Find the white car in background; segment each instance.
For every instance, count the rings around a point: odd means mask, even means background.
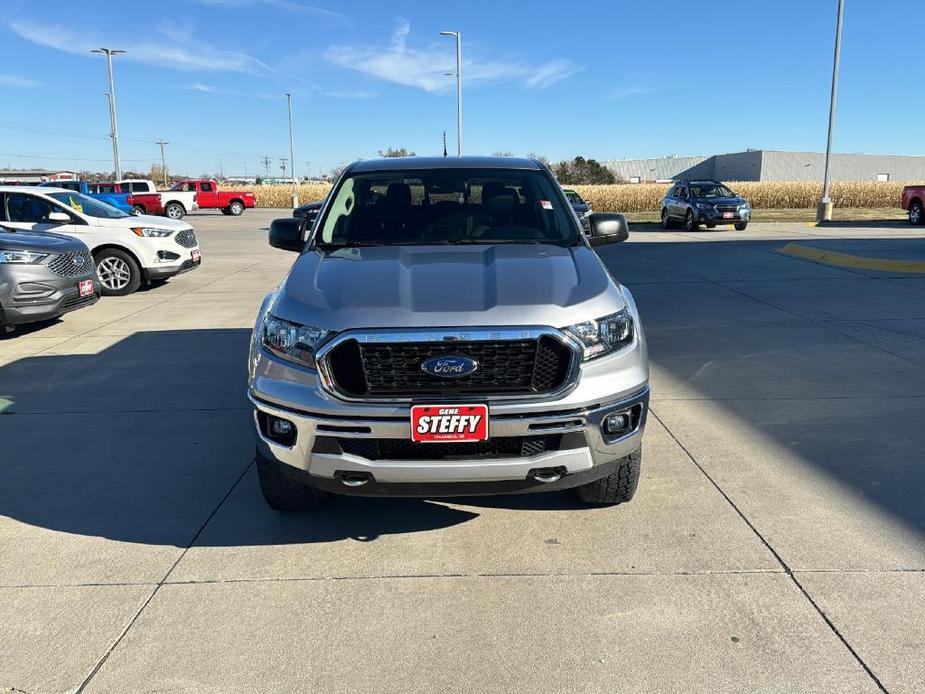
[[[191,224],[162,217],[142,215],[132,216],[106,204],[70,190],[42,187],[0,186],[0,224],[8,228],[32,231],[49,231],[74,237],[84,242],[89,248],[95,260],[103,295],[121,296],[133,293],[141,284],[168,278],[199,267],[202,258],[198,242]]]
[[[188,213],[199,209],[196,192],[175,189],[163,190],[158,189],[152,181],[140,179],[127,179],[118,182],[122,189],[131,193],[159,193],[161,197],[161,202],[164,208],[164,215],[172,219],[178,220]]]

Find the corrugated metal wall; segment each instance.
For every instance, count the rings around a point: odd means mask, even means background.
[[[745,152],[693,157],[668,157],[652,159],[607,161],[603,163],[619,178],[630,180],[637,176],[640,180],[694,178],[711,178],[730,181],[822,181],[824,170],[824,153],[753,150]],[[925,181],[925,156],[850,154],[834,154],[832,158],[832,181],[877,181],[879,175],[886,175],[889,181]]]

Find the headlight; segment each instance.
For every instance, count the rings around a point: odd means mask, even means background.
[[[163,229],[144,227],[136,227],[131,229],[138,237],[145,237],[160,238],[167,237],[174,233],[174,230]]]
[[[263,325],[262,343],[265,349],[281,358],[300,364],[311,367],[315,366],[314,356],[316,351],[334,332],[313,326],[307,326],[294,323],[268,315]]]
[[[618,312],[596,320],[588,321],[565,328],[565,332],[578,341],[583,347],[583,357],[585,361],[614,352],[631,343],[634,337],[634,325],[632,317],[626,308]]]
[[[696,203],[697,208],[703,210],[708,210],[713,209],[714,205],[707,203],[697,202],[699,203]]]
[[[50,255],[46,253],[39,253],[30,251],[12,250],[4,250],[0,249],[0,264],[38,264]]]
[[[745,210],[750,209],[750,204],[746,201],[747,202],[743,202],[740,206],[741,209]]]

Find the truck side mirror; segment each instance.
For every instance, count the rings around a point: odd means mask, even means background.
[[[272,221],[269,228],[269,244],[273,247],[296,252],[301,252],[305,244],[303,237],[304,229],[304,220],[295,218],[280,218]]]
[[[629,236],[629,225],[624,215],[615,213],[592,213],[587,216],[587,227],[590,242],[593,246],[625,241]]]

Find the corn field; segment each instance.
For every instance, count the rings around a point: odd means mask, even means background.
[[[594,210],[604,212],[658,212],[664,195],[669,188],[668,184],[615,184],[611,185],[581,185],[569,186],[589,202]],[[729,187],[747,199],[755,209],[814,209],[821,196],[822,184],[815,182],[730,182]],[[832,184],[832,199],[837,208],[893,208],[899,205],[903,182],[836,182]],[[255,193],[258,207],[279,208],[290,208],[292,187],[288,185],[254,185],[242,187]],[[326,195],[330,187],[326,184],[305,184],[296,186],[300,204],[320,200]],[[241,185],[229,184],[220,187],[227,190],[242,189]]]

